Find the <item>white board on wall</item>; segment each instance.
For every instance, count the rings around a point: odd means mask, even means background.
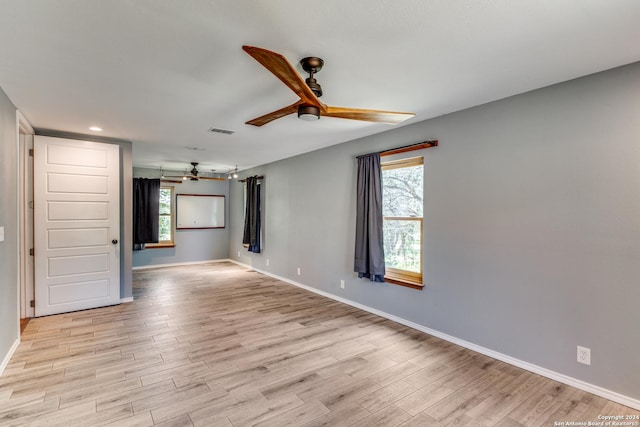
[[[176,195],[176,229],[200,229],[221,228],[225,227],[225,195],[180,194]]]

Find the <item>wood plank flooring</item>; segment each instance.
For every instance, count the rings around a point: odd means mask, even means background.
[[[0,380],[0,426],[18,426],[329,426],[544,426],[567,421],[597,421],[598,415],[640,415],[634,410],[465,349],[414,330],[229,263],[214,263],[134,272],[134,303],[35,319],[26,326],[21,343]]]

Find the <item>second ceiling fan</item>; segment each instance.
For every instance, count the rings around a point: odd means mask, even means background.
[[[309,73],[309,77],[305,80],[299,75],[291,64],[280,54],[262,48],[246,45],[241,48],[273,74],[295,93],[300,99],[293,104],[251,120],[245,123],[256,126],[262,126],[272,121],[297,112],[299,118],[307,120],[317,120],[322,116],[373,122],[391,124],[397,124],[416,115],[413,113],[397,112],[329,106],[324,104],[318,99],[322,94],[322,89],[313,76],[321,70],[324,63],[322,59],[315,57],[304,58],[299,62],[304,70]]]
[[[199,171],[197,169],[198,162],[190,162],[193,167],[190,172],[190,175],[185,174],[181,176],[162,176],[165,178],[171,178],[178,179],[195,181],[202,180],[217,180],[224,181],[225,178],[216,177],[212,177],[199,175]]]

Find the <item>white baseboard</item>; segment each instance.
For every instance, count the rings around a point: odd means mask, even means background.
[[[135,298],[131,297],[120,298],[120,303],[126,303],[133,302]]]
[[[231,262],[309,291],[360,309],[425,333],[504,362],[531,372],[607,399],[635,409],[640,410],[640,400],[636,399],[566,375],[512,357],[441,332],[394,315],[309,286],[295,281],[251,266],[232,259]]]
[[[0,375],[2,375],[11,358],[18,347],[20,343],[20,338],[17,338],[11,347],[0,365]]]
[[[212,260],[199,261],[191,262],[171,263],[140,266],[132,267],[132,270],[142,270],[160,268],[169,267],[182,266],[202,264],[212,263],[219,262],[228,262],[233,260],[227,259],[214,259]]]

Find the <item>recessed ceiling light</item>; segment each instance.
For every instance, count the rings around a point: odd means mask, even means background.
[[[99,127],[95,126],[92,126],[88,128],[92,131],[101,132],[103,129]]]

